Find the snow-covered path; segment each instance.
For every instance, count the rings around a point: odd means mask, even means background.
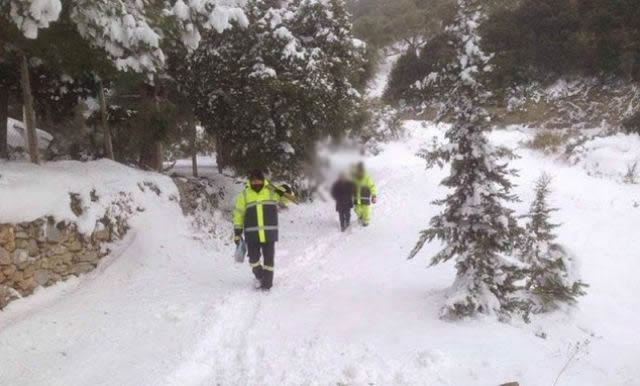
[[[282,239],[277,248],[276,287],[269,295],[252,291],[250,269],[230,263],[231,246],[194,240],[176,207],[146,213],[135,220],[134,229],[145,229],[130,236],[97,271],[77,281],[65,283],[13,304],[0,314],[0,385],[456,385],[495,385],[517,379],[524,385],[552,385],[579,342],[590,341],[559,379],[558,385],[639,385],[640,336],[637,332],[640,283],[635,277],[640,264],[636,230],[640,228],[640,210],[632,205],[639,198],[638,188],[588,176],[582,171],[525,150],[516,165],[521,171],[518,192],[523,200],[517,209],[522,212],[530,201],[532,183],[544,169],[555,177],[553,203],[561,208],[556,219],[565,224],[560,230],[560,239],[578,256],[583,277],[592,287],[577,309],[534,319],[531,325],[501,323],[489,318],[452,323],[437,319],[444,292],[454,278],[451,264],[426,269],[427,259],[439,246],[429,245],[415,261],[404,260],[426,222],[438,209],[428,204],[445,193],[438,185],[444,171],[424,171],[424,162],[414,155],[421,143],[440,131],[410,122],[412,138],[385,146],[385,152],[366,161],[381,191],[372,226],[340,234],[332,203],[322,201],[289,209],[282,216]],[[522,133],[498,131],[492,135],[493,141],[515,146]],[[344,154],[333,161],[339,167],[350,158]]]

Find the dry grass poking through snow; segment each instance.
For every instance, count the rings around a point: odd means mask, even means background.
[[[532,149],[542,151],[546,153],[556,153],[562,150],[572,135],[570,133],[559,131],[545,130],[535,134],[534,138],[527,142],[526,146]]]

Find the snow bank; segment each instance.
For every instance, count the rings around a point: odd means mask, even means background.
[[[84,163],[73,161],[50,162],[40,166],[24,162],[5,162],[0,164],[0,223],[15,223],[32,221],[45,216],[52,216],[58,221],[66,220],[74,222],[78,225],[80,232],[87,234],[93,231],[97,220],[103,215],[110,204],[125,195],[135,205],[134,209],[143,210],[148,206],[151,200],[165,202],[178,196],[177,188],[170,178],[153,173],[136,170],[109,160],[102,160]],[[78,194],[84,208],[83,212],[79,217],[74,214],[70,206],[70,193]],[[160,194],[154,192],[156,187]]]
[[[637,163],[639,175],[640,173],[640,136],[636,135],[628,135],[620,133],[612,136],[595,138],[576,148],[570,159],[573,164],[581,166],[589,175],[603,177],[612,178],[616,180],[622,181],[627,173],[628,169]]]

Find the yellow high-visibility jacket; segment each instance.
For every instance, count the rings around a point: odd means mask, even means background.
[[[270,181],[265,181],[265,186],[258,192],[252,189],[249,182],[236,199],[235,208],[233,212],[233,221],[235,230],[244,230],[245,239],[247,243],[266,243],[278,241],[278,204],[281,197],[278,191],[273,190],[268,187]]]
[[[375,184],[373,180],[366,172],[362,178],[354,178],[353,182],[354,182],[356,187],[355,198],[355,205],[370,205],[372,197],[377,195],[377,189]]]

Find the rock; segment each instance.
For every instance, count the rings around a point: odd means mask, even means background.
[[[4,248],[9,252],[12,253],[15,251],[16,247],[15,239],[13,239],[4,244]]]
[[[41,219],[34,221],[28,232],[30,240],[31,239],[38,242],[43,242],[45,241],[44,226],[45,222]]]
[[[17,238],[16,239],[16,245],[17,249],[21,249],[28,250],[29,246],[29,242],[30,240],[26,238],[25,239]]]
[[[68,253],[65,253],[60,256],[62,262],[66,264],[71,264],[73,260],[73,256],[71,253],[67,252]]]
[[[2,247],[0,247],[0,265],[7,265],[11,264],[12,260],[10,252],[5,249]]]
[[[101,229],[96,231],[95,231],[92,236],[93,239],[100,242],[108,242],[110,239],[110,233],[108,229]]]
[[[0,245],[3,245],[15,241],[15,232],[13,227],[9,225],[0,225]]]
[[[76,239],[73,240],[66,245],[70,252],[78,252],[82,250],[83,248],[81,242]]]
[[[84,262],[75,265],[72,269],[73,274],[77,275],[87,273],[93,270],[94,269],[94,265],[90,263]]]
[[[99,256],[97,252],[93,251],[87,251],[83,253],[75,256],[75,261],[82,262],[96,262],[99,260]]]
[[[17,231],[15,234],[15,238],[19,240],[24,240],[29,239],[29,236],[27,232],[23,231]]]
[[[45,270],[39,270],[34,273],[33,278],[36,283],[41,286],[43,286],[47,284],[51,276],[49,271]]]
[[[49,262],[49,266],[52,266],[58,264],[67,264],[71,263],[73,259],[73,255],[69,252],[65,252],[65,253],[51,256],[47,259],[44,260]]]
[[[34,279],[32,278],[28,278],[30,279],[24,279],[18,282],[18,283],[17,287],[25,293],[30,294],[34,290],[37,285]]]
[[[11,288],[7,286],[0,285],[0,309],[3,309],[10,302],[20,297],[20,296],[16,291]]]
[[[62,244],[58,244],[53,246],[49,248],[48,249],[47,255],[49,256],[58,255],[62,255],[68,253],[68,249],[63,245]]]
[[[20,264],[25,262],[29,260],[29,254],[27,250],[23,249],[16,249],[13,253],[13,263],[16,264]]]
[[[64,228],[64,223],[61,222],[56,225],[49,223],[46,228],[45,235],[47,242],[52,243],[62,243],[68,239],[68,234],[65,227]]]
[[[84,209],[81,196],[77,193],[71,193],[69,194],[70,198],[70,207],[73,213],[78,217],[79,217],[84,213]]]
[[[33,261],[28,259],[21,262],[16,265],[18,269],[18,270],[23,271],[28,267],[33,264]]]
[[[40,250],[37,241],[34,239],[30,239],[28,245],[27,251],[28,251],[29,256],[34,257],[39,256],[40,254]]]
[[[90,191],[90,200],[93,202],[98,202],[100,198],[95,189],[94,189]]]
[[[8,278],[14,283],[17,283],[23,280],[24,279],[23,274],[21,271],[18,270],[14,272],[15,273]]]
[[[28,278],[33,277],[34,274],[37,269],[36,265],[32,264],[28,266],[23,270],[23,272],[24,278]]]
[[[5,277],[9,278],[13,276],[17,270],[17,268],[13,265],[9,265],[3,269],[3,273],[5,276]]]

